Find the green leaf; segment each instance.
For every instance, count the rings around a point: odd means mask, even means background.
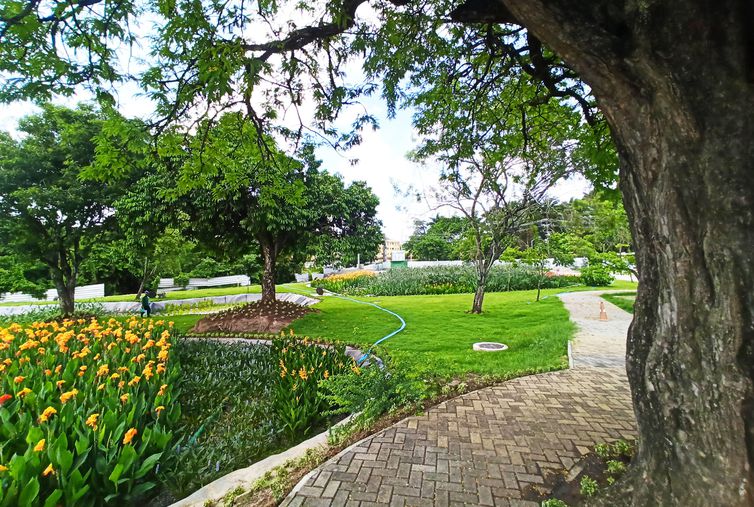
[[[63,495],[63,491],[59,489],[55,489],[47,498],[44,503],[44,507],[56,507],[58,504],[58,502]]]
[[[39,483],[36,477],[33,477],[24,487],[21,492],[18,499],[18,503],[19,507],[31,506],[35,502],[37,497],[39,493],[40,487]]]
[[[115,484],[117,489],[117,487],[119,478],[124,470],[124,468],[123,464],[119,463],[114,467],[114,471],[110,474],[108,479]]]

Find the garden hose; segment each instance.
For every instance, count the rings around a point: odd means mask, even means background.
[[[405,320],[398,314],[392,311],[382,307],[374,303],[362,301],[329,291],[326,292],[331,295],[338,298],[361,304],[372,306],[397,318],[401,323],[400,327],[374,342],[369,348],[357,361],[358,365],[363,364],[371,354],[373,348],[404,330],[406,326]],[[314,296],[317,294],[312,294],[310,295]]]

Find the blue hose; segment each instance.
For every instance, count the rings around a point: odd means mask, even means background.
[[[371,353],[373,348],[404,330],[406,326],[406,322],[401,316],[394,312],[378,305],[374,303],[357,300],[352,298],[328,291],[332,296],[360,304],[372,306],[397,318],[401,323],[400,327],[376,341],[369,348],[357,361],[358,365],[362,364],[367,360]]]

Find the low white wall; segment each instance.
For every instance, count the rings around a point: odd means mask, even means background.
[[[45,294],[45,297],[40,299],[27,294],[19,293],[12,293],[2,294],[0,298],[0,302],[25,302],[48,301],[54,301],[58,298],[57,289],[48,289]],[[104,284],[95,284],[76,287],[74,297],[75,300],[91,299],[105,296],[105,288]]]

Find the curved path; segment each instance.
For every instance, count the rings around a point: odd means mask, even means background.
[[[635,436],[635,422],[624,368],[612,365],[621,357],[619,343],[624,343],[630,316],[613,305],[605,304],[610,320],[599,322],[599,292],[561,295],[579,329],[572,348],[575,369],[520,378],[450,400],[430,409],[422,416],[410,417],[348,448],[305,477],[282,505],[333,506],[352,505],[429,506],[468,505],[537,507],[538,503],[521,500],[524,488],[542,483],[547,472],[571,469],[580,456],[596,443]],[[622,333],[622,342],[616,343],[618,333]]]

